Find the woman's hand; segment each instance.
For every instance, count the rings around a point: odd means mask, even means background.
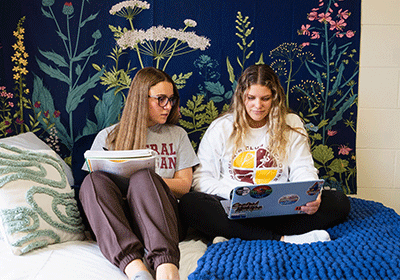
[[[323,192],[320,192],[316,200],[314,201],[309,202],[304,206],[301,207],[301,211],[305,213],[310,215],[315,214],[318,210],[320,206],[321,200],[321,193]]]
[[[185,194],[190,191],[190,188],[192,184],[192,178],[193,171],[191,167],[189,168],[183,169],[175,172],[174,177],[172,178],[163,178],[163,179],[177,198],[181,197]]]

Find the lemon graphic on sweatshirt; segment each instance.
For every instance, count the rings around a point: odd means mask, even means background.
[[[270,155],[269,151],[264,148],[260,148],[255,150],[248,150],[240,152],[234,159],[232,164],[234,177],[237,181],[246,182],[254,184],[264,184],[268,183],[275,178],[278,172],[278,166],[275,159]]]

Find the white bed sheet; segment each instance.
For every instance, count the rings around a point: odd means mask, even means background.
[[[13,254],[3,239],[0,236],[0,279],[5,280],[68,280],[72,279],[77,280],[126,280],[127,278],[120,270],[103,257],[96,242],[87,240],[85,241],[73,241],[50,245],[45,248],[39,249],[22,256],[17,256]],[[189,236],[186,240],[180,243],[181,256],[180,267],[180,275],[181,279],[187,279],[187,276],[194,271],[197,265],[197,261],[204,253],[207,248],[207,240],[193,236]]]

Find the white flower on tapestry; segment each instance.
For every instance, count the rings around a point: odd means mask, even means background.
[[[186,19],[184,22],[185,25],[191,27],[195,27],[197,26],[197,22],[194,22],[196,21],[190,19]]]
[[[154,26],[145,31],[143,30],[131,30],[124,32],[120,39],[117,40],[117,44],[123,49],[130,48],[135,50],[138,54],[139,60],[141,60],[140,55],[144,55],[153,56],[157,62],[156,67],[159,68],[161,60],[166,59],[163,69],[164,71],[170,59],[174,56],[185,54],[199,49],[203,51],[210,46],[210,40],[205,37],[197,35],[193,32],[188,32],[185,30],[189,27],[194,27],[198,24],[192,20],[188,19],[184,21],[185,25],[184,29],[177,30],[172,28],[160,26]]]
[[[109,12],[110,14],[119,16],[124,17],[128,19],[133,19],[133,17],[141,12],[142,10],[151,8],[150,7],[150,3],[149,5],[146,1],[130,0],[132,1],[124,1],[117,4],[113,6],[112,7]]]
[[[122,49],[130,48],[136,51],[140,65],[144,68],[141,56],[144,55],[153,57],[156,62],[156,68],[165,70],[172,57],[185,54],[197,50],[204,50],[210,46],[210,40],[206,37],[195,34],[195,32],[188,32],[186,28],[193,28],[197,26],[197,22],[191,19],[184,20],[184,28],[177,30],[169,27],[157,26],[153,26],[146,30],[136,29],[133,25],[133,18],[142,11],[150,8],[150,4],[145,1],[131,0],[133,1],[123,1],[111,7],[110,14],[126,18],[129,22],[131,30],[124,28],[110,26],[116,38],[118,46]],[[166,61],[163,66],[160,65],[162,60]]]

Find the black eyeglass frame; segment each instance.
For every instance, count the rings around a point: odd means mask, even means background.
[[[172,108],[180,98],[176,96],[175,95],[170,98],[166,97],[168,96],[162,95],[156,96],[148,95],[148,97],[152,98],[157,99],[159,107],[165,107],[169,102],[171,105]]]

